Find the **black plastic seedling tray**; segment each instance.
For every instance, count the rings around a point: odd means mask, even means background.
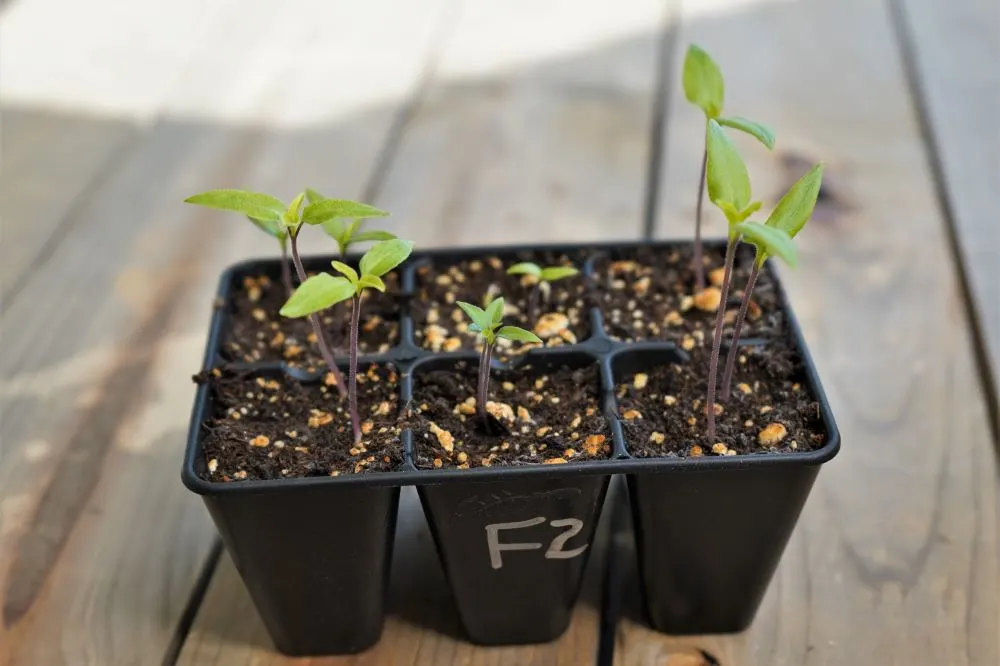
[[[612,433],[613,450],[609,459],[575,461],[568,464],[418,470],[410,431],[402,432],[403,462],[395,472],[221,483],[203,480],[202,425],[212,412],[210,387],[202,384],[197,391],[182,474],[185,485],[204,500],[279,650],[290,654],[309,655],[357,652],[375,643],[381,633],[399,486],[410,485],[418,490],[467,635],[480,644],[516,644],[552,641],[566,629],[578,593],[609,481],[614,474],[627,475],[634,517],[641,578],[649,619],[654,628],[673,633],[711,633],[741,630],[751,621],[820,467],[839,450],[839,434],[814,366],[776,274],[771,273],[788,329],[805,365],[806,386],[820,405],[825,437],[823,447],[810,451],[693,458],[632,458],[616,415],[615,378],[656,362],[686,362],[686,354],[671,342],[621,342],[608,337],[600,310],[590,309],[591,335],[577,344],[532,351],[494,367],[594,364],[599,367],[603,408]],[[661,242],[475,248],[416,252],[402,268],[400,342],[385,353],[361,357],[358,367],[391,362],[400,372],[401,405],[408,402],[423,369],[477,356],[470,350],[436,353],[417,346],[408,302],[416,293],[416,270],[426,262],[440,265],[497,255],[506,264],[546,253],[564,253],[578,262],[586,280],[593,280],[595,261],[606,252],[619,255],[644,247],[670,249],[684,243]],[[221,277],[218,299],[225,304],[244,276],[279,275],[278,259],[264,259],[234,264]],[[222,306],[213,315],[204,364],[206,370],[224,363],[218,353],[231,314]],[[287,373],[299,379],[319,381],[326,372],[308,373],[280,362],[224,365],[265,375]],[[327,270],[332,256],[307,258],[306,270]]]

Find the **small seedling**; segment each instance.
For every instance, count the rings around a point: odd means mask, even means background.
[[[288,296],[294,289],[289,267],[288,246],[289,235],[285,220],[288,215],[292,213],[292,206],[288,206],[280,200],[270,195],[254,192],[232,189],[220,189],[204,192],[187,198],[184,202],[244,214],[255,226],[279,241],[282,257],[282,279]],[[297,210],[302,198],[297,198],[294,214],[297,218]]]
[[[466,314],[472,322],[469,326],[469,330],[480,334],[483,339],[483,347],[480,355],[477,388],[477,408],[479,416],[488,430],[489,424],[486,407],[488,399],[489,373],[493,349],[498,338],[527,343],[542,343],[541,339],[530,331],[514,326],[502,326],[504,304],[503,297],[498,297],[488,304],[485,310],[466,302],[457,301],[458,305]]]
[[[539,297],[543,287],[547,292],[552,288],[550,283],[577,275],[579,272],[576,268],[567,266],[555,266],[543,267],[531,262],[520,262],[508,268],[507,274],[514,275],[527,275],[535,277],[535,282],[529,295],[526,316],[529,321],[533,321],[537,315]]]
[[[730,117],[722,116],[724,101],[724,81],[720,68],[707,52],[692,43],[686,54],[683,70],[683,86],[687,100],[702,110],[706,119],[706,124],[713,121],[753,136],[770,150],[774,147],[775,135],[768,127],[745,118],[736,116]],[[701,236],[703,200],[707,173],[708,149],[706,144],[701,165],[696,208],[696,220],[694,254],[694,264],[697,291],[702,292],[705,287],[705,273],[702,256],[703,252]]]
[[[372,288],[384,293],[385,287],[382,276],[397,267],[410,255],[413,245],[411,241],[393,239],[379,242],[363,255],[359,264],[360,274],[351,267],[339,261],[332,261],[332,267],[342,275],[334,277],[328,273],[321,273],[305,279],[282,308],[280,312],[282,316],[293,318],[311,316],[336,304],[351,299],[352,311],[350,327],[350,362],[348,380],[349,408],[355,444],[362,441],[357,403],[357,367],[360,311],[365,289]],[[335,365],[331,365],[331,370],[336,371]]]
[[[789,261],[786,247],[807,223],[814,209],[820,189],[823,173],[823,163],[816,165],[793,185],[777,204],[763,226],[743,223],[737,226],[745,241],[755,246],[756,250],[755,260],[746,284],[728,353],[721,385],[720,400],[725,403],[729,397],[740,335],[747,313],[751,297],[760,269],[771,255],[777,255]]]
[[[345,257],[351,245],[366,242],[391,240],[397,238],[394,234],[381,230],[373,230],[363,231],[359,230],[363,219],[358,218],[349,223],[344,219],[350,215],[342,215],[349,212],[342,207],[343,200],[328,199],[311,188],[305,190],[307,200],[313,210],[313,215],[322,220],[319,224],[327,234],[336,241],[340,255]],[[372,209],[361,217],[383,217],[389,214],[385,212]]]

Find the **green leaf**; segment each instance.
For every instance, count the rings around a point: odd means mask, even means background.
[[[389,213],[369,205],[348,200],[338,199],[323,199],[307,206],[302,215],[302,221],[307,224],[314,225],[321,224],[333,218],[360,218],[383,217],[389,215]]]
[[[487,328],[494,328],[501,323],[504,311],[504,300],[501,296],[493,300],[485,309],[485,313],[492,325]]]
[[[513,341],[529,343],[527,342],[542,343],[541,339],[533,333],[525,329],[514,326],[504,326],[496,332],[497,337],[505,338]]]
[[[734,145],[716,121],[710,119],[707,124],[706,144],[708,157],[707,170],[707,183],[710,200],[721,208],[724,202],[739,211],[744,210],[750,202],[751,190],[749,175],[745,164]]]
[[[342,219],[334,218],[322,223],[321,226],[326,233],[340,244],[346,230]]]
[[[541,272],[540,279],[547,282],[551,282],[577,275],[579,272],[577,268],[566,266],[554,266],[545,268]]]
[[[777,228],[786,232],[790,237],[794,238],[810,218],[815,206],[820,190],[824,167],[823,163],[819,163],[797,181],[780,200],[766,222],[767,226]]]
[[[306,188],[305,191],[307,202],[310,204],[325,200],[327,198],[322,195],[316,191],[310,188]]]
[[[377,230],[371,230],[358,233],[351,236],[350,241],[353,243],[357,243],[371,241],[379,241],[392,240],[397,238],[395,235],[389,232]]]
[[[285,213],[286,224],[291,227],[294,227],[298,225],[303,201],[305,197],[305,192],[303,191],[296,196],[289,205]]]
[[[785,260],[790,266],[795,267],[798,261],[798,252],[789,234],[780,229],[752,222],[743,222],[732,226],[732,232],[743,236],[746,241],[756,246],[759,250],[758,263],[762,264],[767,255],[776,255]]]
[[[284,227],[277,221],[256,218],[248,215],[248,219],[264,232],[280,240],[287,236],[287,233]]]
[[[360,278],[358,284],[360,288],[374,288],[381,292],[385,292],[386,286],[381,278],[371,275],[365,275]]]
[[[538,277],[542,274],[542,270],[540,266],[531,262],[520,262],[509,267],[506,272],[511,275],[520,274],[532,275]]]
[[[724,102],[724,79],[718,66],[708,53],[693,43],[688,49],[683,66],[683,87],[688,101],[702,109],[708,118],[714,118],[721,114]]]
[[[362,222],[362,219],[354,219],[347,227],[346,233],[348,242],[352,241]]]
[[[344,277],[335,277],[327,273],[323,273],[309,277],[299,286],[280,310],[282,316],[292,318],[303,317],[330,307],[335,304],[351,298],[356,292],[354,285]]]
[[[380,277],[401,264],[412,253],[413,242],[399,239],[382,241],[373,246],[361,259],[359,265],[362,275],[371,275]]]
[[[334,260],[332,263],[332,267],[347,278],[352,284],[357,284],[359,281],[358,273],[350,266],[340,261]]]
[[[769,127],[742,117],[720,117],[716,119],[720,125],[727,126],[755,137],[756,139],[770,150],[773,150],[776,138],[774,133]]]
[[[217,189],[194,195],[184,200],[184,202],[222,210],[242,213],[256,220],[281,223],[286,207],[282,201],[272,196],[260,193],[231,189]]]
[[[481,332],[493,329],[491,320],[484,310],[470,303],[460,301],[456,301],[457,305],[461,308],[472,321],[474,325],[478,326]]]
[[[472,323],[468,325],[467,330],[471,332],[478,333],[482,333],[482,329],[479,325],[475,323]]]

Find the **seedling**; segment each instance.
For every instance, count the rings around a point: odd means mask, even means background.
[[[756,247],[755,261],[747,280],[728,353],[720,391],[720,401],[725,402],[729,397],[740,335],[747,313],[751,297],[760,269],[771,255],[776,254],[788,260],[781,252],[781,246],[787,243],[798,234],[808,221],[814,209],[821,186],[823,167],[822,163],[816,165],[793,185],[778,203],[763,226],[742,224],[738,226],[744,240]]]
[[[544,268],[532,262],[520,262],[508,268],[507,274],[514,275],[519,274],[533,276],[536,280],[529,295],[526,316],[529,321],[533,321],[537,315],[539,297],[544,283],[546,292],[551,289],[551,283],[563,279],[577,275],[579,272],[576,268],[567,266],[550,266]]]
[[[336,218],[354,218],[381,217],[389,214],[369,205],[347,200],[325,199],[310,204],[302,209],[307,193],[302,191],[287,206],[280,200],[270,195],[234,189],[220,189],[202,193],[188,198],[186,202],[218,209],[242,213],[261,228],[275,236],[281,242],[283,255],[282,267],[285,286],[290,297],[294,290],[287,266],[286,242],[290,247],[292,261],[300,283],[306,282],[307,277],[298,252],[298,237],[302,224],[319,225]],[[331,348],[316,313],[308,316],[321,354],[334,376],[336,385],[341,395],[346,395],[347,390],[342,374],[336,366]]]
[[[275,197],[260,193],[231,189],[217,189],[188,197],[184,202],[227,211],[242,213],[260,229],[277,240],[281,248],[282,262],[282,279],[287,295],[291,294],[294,288],[289,267],[288,246],[289,238],[285,218],[292,211],[292,207],[285,204]],[[298,204],[294,213],[297,218]],[[296,200],[301,204],[301,197]]]
[[[720,68],[707,52],[692,43],[686,54],[683,71],[683,83],[686,99],[702,110],[706,119],[706,125],[713,120],[720,125],[724,125],[753,136],[770,150],[774,147],[775,135],[768,127],[745,118],[736,116],[730,117],[722,116],[724,100],[724,81]],[[697,291],[702,292],[705,287],[705,273],[702,256],[703,252],[701,236],[703,200],[707,174],[708,148],[706,143],[701,166],[696,207],[696,220],[694,254],[694,264]]]
[[[742,234],[753,233],[760,235],[757,229],[748,229],[749,225],[741,226],[750,215],[760,208],[761,202],[751,200],[751,186],[746,166],[735,147],[715,120],[709,118],[706,131],[707,177],[708,194],[711,201],[723,211],[728,223],[728,235],[723,278],[713,340],[708,381],[707,414],[708,425],[707,432],[710,439],[715,437],[715,403],[718,365],[727,299],[729,292],[736,247]],[[789,238],[785,244],[779,236],[780,230],[771,229],[770,239],[774,244],[774,253],[782,256],[791,263],[795,262],[795,249]]]
[[[342,275],[336,277],[326,273],[321,273],[305,279],[280,310],[282,316],[294,318],[306,316],[314,317],[316,313],[350,298],[352,305],[350,332],[350,362],[348,380],[349,409],[355,443],[362,441],[357,403],[357,366],[360,311],[365,289],[374,289],[384,293],[386,287],[381,277],[398,266],[410,255],[413,245],[411,241],[393,239],[379,242],[363,255],[359,264],[360,274],[351,267],[339,261],[332,261],[332,267]],[[336,366],[330,363],[331,371],[336,372]]]
[[[375,241],[382,241],[396,239],[395,235],[387,231],[377,230],[360,231],[362,219],[355,219],[349,223],[338,214],[344,212],[336,200],[328,199],[314,190],[306,188],[306,199],[311,206],[325,202],[336,202],[332,204],[326,204],[329,209],[317,205],[314,211],[316,215],[321,217],[327,209],[333,216],[320,223],[324,231],[336,241],[340,255],[345,256],[352,244]],[[382,211],[375,213],[374,209],[365,217],[382,217],[389,214]]]
[[[543,342],[533,332],[514,326],[502,326],[504,304],[503,297],[498,297],[489,303],[485,310],[466,302],[456,301],[472,322],[469,326],[469,330],[480,334],[483,339],[483,347],[480,355],[477,388],[477,411],[485,427],[489,430],[489,422],[486,409],[488,399],[489,373],[493,349],[498,337],[518,342],[535,343]]]

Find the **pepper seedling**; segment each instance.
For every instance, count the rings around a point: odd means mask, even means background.
[[[190,196],[184,202],[243,214],[256,226],[279,242],[282,258],[282,279],[288,296],[294,289],[289,267],[288,246],[289,238],[285,218],[291,214],[298,216],[298,207],[301,203],[301,198],[297,197],[294,210],[279,199],[267,194],[235,189],[217,189]]]
[[[683,66],[683,87],[687,100],[702,110],[706,120],[706,125],[713,120],[717,123],[751,135],[770,150],[774,148],[775,138],[773,131],[764,125],[739,116],[726,117],[722,115],[724,100],[724,81],[720,68],[708,53],[695,44],[691,44],[688,49]],[[701,166],[696,207],[696,220],[694,254],[694,263],[697,293],[705,289],[705,275],[701,234],[703,201],[707,174],[708,148],[706,143]]]
[[[747,280],[728,353],[721,385],[720,399],[723,403],[729,398],[741,329],[745,321],[752,293],[760,270],[768,258],[773,255],[780,256],[793,266],[795,261],[789,261],[787,247],[809,220],[815,207],[821,185],[824,167],[821,163],[816,165],[796,182],[780,200],[763,225],[742,223],[736,227],[746,241],[755,246],[756,252],[754,263]]]
[[[389,232],[381,230],[360,231],[362,219],[355,219],[349,224],[341,213],[345,212],[339,204],[335,203],[316,207],[312,213],[322,220],[328,212],[332,216],[319,223],[323,230],[334,239],[338,246],[338,250],[341,256],[346,256],[351,245],[364,242],[393,240],[397,237]],[[337,202],[338,200],[329,199],[310,188],[305,189],[307,200],[310,205],[319,204],[323,202]],[[375,209],[364,217],[383,217],[389,214]]]
[[[508,275],[527,275],[535,278],[535,282],[529,295],[526,316],[529,321],[534,320],[537,315],[539,297],[544,285],[546,290],[550,290],[552,282],[571,277],[579,273],[577,268],[566,266],[556,266],[542,267],[532,262],[522,262],[513,265],[506,270]]]
[[[489,375],[493,349],[498,337],[518,342],[541,343],[541,339],[530,331],[514,326],[502,326],[504,303],[503,297],[498,297],[489,303],[485,310],[467,302],[457,301],[458,305],[466,314],[472,322],[468,330],[479,334],[483,339],[483,347],[480,354],[477,387],[477,410],[485,428],[490,429],[486,408],[488,399]]]
[[[384,292],[386,287],[381,277],[405,261],[412,251],[414,242],[396,239],[379,242],[363,255],[359,263],[360,274],[351,267],[339,261],[332,261],[332,267],[342,275],[336,277],[326,272],[314,275],[303,281],[281,309],[280,315],[292,318],[311,316],[336,304],[351,299],[352,311],[350,327],[350,360],[348,380],[349,409],[355,443],[360,442],[362,436],[357,405],[357,369],[360,311],[365,289],[369,288]],[[331,370],[336,371],[335,365],[331,365]]]
[[[715,437],[715,401],[718,366],[726,306],[729,292],[736,247],[742,232],[740,224],[761,207],[761,202],[751,200],[751,187],[746,165],[735,147],[715,120],[709,118],[706,134],[707,171],[706,176],[709,198],[724,214],[728,223],[728,235],[723,278],[713,340],[708,381],[708,398],[706,402],[708,425],[707,433],[710,439]]]

